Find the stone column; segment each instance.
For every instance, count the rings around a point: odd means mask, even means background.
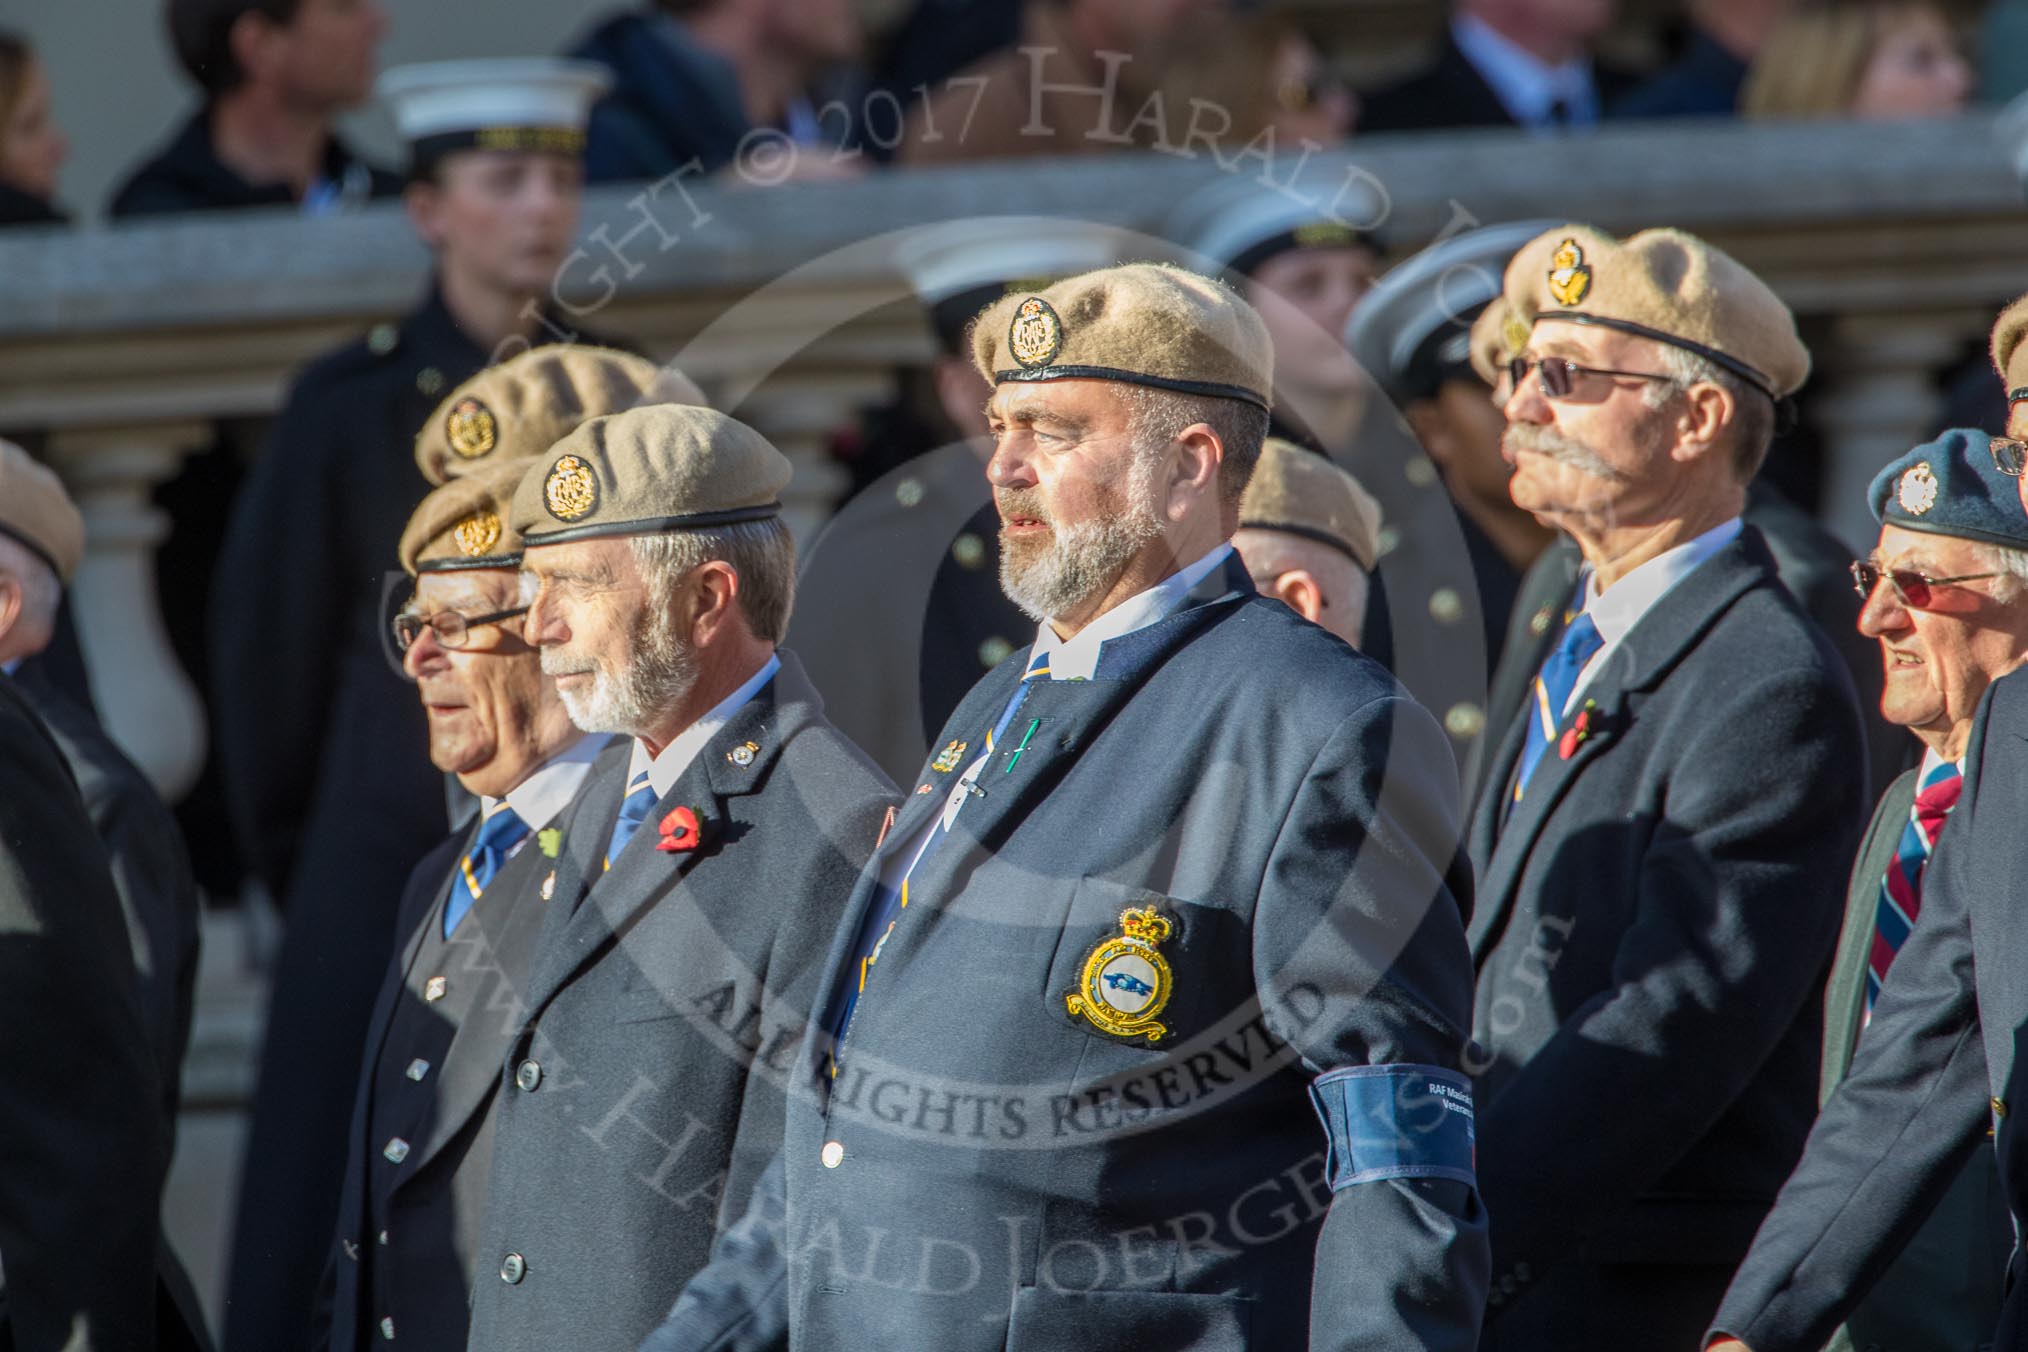
[[[1860,555],[1871,548],[1879,533],[1866,502],[1866,488],[1882,466],[1942,431],[1943,401],[1937,378],[1968,342],[1992,323],[1988,312],[1970,309],[1906,314],[1851,314],[1833,321],[1828,348],[1815,355],[1827,378],[1810,399],[1811,414],[1827,440],[1821,517],[1828,529]]]
[[[173,803],[189,790],[204,766],[207,744],[205,710],[193,684],[177,663],[161,616],[154,569],[155,549],[168,534],[171,522],[151,501],[153,487],[174,475],[186,450],[209,439],[210,427],[200,422],[165,422],[82,428],[51,433],[48,456],[79,506],[86,524],[86,553],[69,591],[94,697],[110,735],[146,773],[164,799]]]

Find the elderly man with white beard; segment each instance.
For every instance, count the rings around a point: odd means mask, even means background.
[[[891,785],[829,722],[794,656],[775,650],[793,604],[795,556],[778,498],[791,473],[785,457],[752,429],[706,408],[653,405],[587,421],[535,462],[513,498],[512,525],[523,534],[524,631],[579,728],[624,736],[601,756],[576,810],[552,842],[546,917],[503,1068],[481,1279],[473,1303],[470,1346],[488,1349],[630,1349],[648,1332],[707,1255],[715,1232],[742,1213],[752,1181],[780,1144],[786,1082],[837,917],[894,801]]]
[[[1272,356],[1260,317],[1218,282],[1144,263],[1091,273],[998,301],[973,324],[973,361],[996,386],[989,408],[1005,590],[1039,622],[1034,642],[971,690],[854,892],[819,1007],[826,1037],[808,1043],[783,1147],[748,1211],[648,1345],[651,1349],[934,1348],[941,1352],[1146,1347],[1221,1349],[1473,1348],[1485,1293],[1488,1241],[1472,1175],[1471,1086],[1457,1068],[1470,1001],[1455,774],[1442,730],[1379,665],[1256,590],[1228,544],[1266,430]]]

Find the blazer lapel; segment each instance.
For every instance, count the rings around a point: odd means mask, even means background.
[[[1588,705],[1589,732],[1575,743],[1568,758],[1553,744],[1536,765],[1521,800],[1499,821],[1525,735],[1525,717],[1514,720],[1481,797],[1472,832],[1472,857],[1480,869],[1479,890],[1471,928],[1474,957],[1482,957],[1497,940],[1514,901],[1521,873],[1551,813],[1586,765],[1610,749],[1637,715],[1639,696],[1663,680],[1742,593],[1774,579],[1773,562],[1757,530],[1745,525],[1739,535],[1663,595],[1633,626],[1580,693],[1578,703],[1559,723],[1559,739]]]

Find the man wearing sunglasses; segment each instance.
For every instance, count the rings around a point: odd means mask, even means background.
[[[1895,780],[1881,800],[1851,876],[1846,919],[1826,998],[1824,1093],[1829,1097],[1859,1053],[1871,1055],[1895,1034],[1872,1023],[1885,981],[1923,908],[1924,882],[1963,784],[1961,766],[1976,710],[1989,684],[2028,659],[2028,517],[2019,510],[2016,486],[1995,466],[1985,433],[1955,429],[1886,466],[1868,490],[1881,535],[1869,558],[1853,564],[1854,579],[1865,600],[1858,627],[1879,642],[1886,680],[1881,709],[1890,722],[1909,729],[1925,747],[1921,766]],[[1835,1347],[1975,1347],[1988,1339],[2001,1307],[2010,1236],[1994,1153],[1975,1150],[1942,1193],[1942,1201],[1876,1283],[1853,1286],[1860,1299]],[[1815,1211],[1815,1204],[1785,1200],[1767,1226],[1770,1235],[1788,1233],[1798,1206]],[[1746,1329],[1754,1318],[1729,1301],[1720,1326]]]
[[[1947,840],[1921,878],[1920,917],[1896,951],[1847,1075],[1812,1130],[1806,1151],[1730,1288],[1706,1344],[1733,1352],[1817,1348],[1867,1294],[1898,1253],[1905,1265],[1935,1227],[1917,1228],[1983,1168],[1973,1158],[1990,1156],[2015,1235],[2028,1213],[2023,1136],[2014,1124],[2021,1099],[2019,1048],[2028,1017],[2019,884],[2024,871],[2022,821],[2028,818],[2028,679],[2017,670],[1992,680],[1963,741],[1963,783],[1949,815]],[[2028,296],[2001,314],[1991,339],[1994,365],[2010,394],[2007,436],[1988,439],[1968,431],[1943,438],[1978,489],[1983,538],[2028,536],[2028,496],[2021,439],[2028,434]],[[1903,467],[1892,497],[1904,512],[1925,517],[1953,512],[1960,493],[1930,457],[1927,477]],[[1993,1333],[1982,1345],[2017,1349],[2028,1339],[2023,1252],[2012,1248]],[[1955,583],[1916,582],[1923,604],[1971,615],[1971,595],[2014,590],[2009,578],[1978,579],[1977,572],[2013,572],[1992,558]],[[1956,1273],[1962,1281],[1966,1236],[1959,1235]],[[1933,568],[1955,572],[1964,565],[1936,559]]]
[[[1574,537],[1585,563],[1523,709],[1491,754],[1466,842],[1480,883],[1470,933],[1478,976],[1472,1050],[1481,1098],[1478,1161],[1492,1233],[1494,1287],[1481,1346],[1492,1352],[1624,1346],[1693,1346],[1800,1149],[1815,1108],[1822,1008],[1814,997],[1837,934],[1843,880],[1864,819],[1864,746],[1852,683],[1824,637],[1780,583],[1763,537],[1739,518],[1785,399],[1805,379],[1810,361],[1787,310],[1759,278],[1700,239],[1656,229],[1621,240],[1575,224],[1552,229],[1520,248],[1504,273],[1504,300],[1527,327],[1512,368],[1504,445],[1514,502]]]

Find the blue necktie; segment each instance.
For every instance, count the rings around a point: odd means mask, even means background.
[[[443,935],[448,939],[458,924],[494,878],[514,847],[527,837],[530,827],[503,802],[484,821],[470,850],[463,856],[445,907],[443,923]]]
[[[630,780],[627,793],[620,807],[605,859],[605,868],[609,869],[655,806],[658,798],[649,781],[648,771],[644,769]]]
[[[1517,767],[1509,805],[1520,803],[1531,775],[1549,747],[1555,742],[1565,707],[1585,666],[1605,643],[1589,613],[1580,613],[1572,619],[1531,687],[1526,738]]]
[[[934,855],[948,831],[943,813],[932,821],[929,833],[895,887],[880,882],[855,942],[853,971],[841,987],[825,1026],[833,1032],[833,1049],[841,1044],[881,949],[909,903],[909,878]],[[991,731],[987,735],[984,754],[990,758],[1034,681],[1050,679],[1049,654],[1043,652],[1033,655],[1019,685]],[[954,824],[956,814],[947,814]]]

